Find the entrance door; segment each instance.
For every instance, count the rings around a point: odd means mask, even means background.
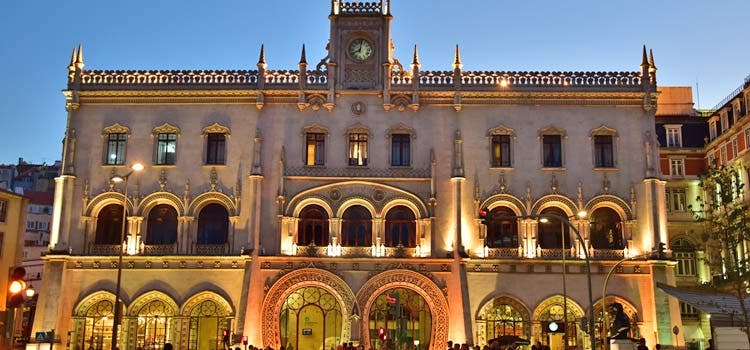
[[[289,295],[282,306],[280,317],[281,344],[288,350],[327,350],[335,347],[341,342],[342,326],[342,313],[340,304],[334,296],[324,289],[316,287],[306,287],[298,290]]]
[[[432,319],[431,312],[427,303],[420,295],[412,290],[404,288],[394,288],[386,291],[377,297],[370,308],[369,323],[370,348],[377,349],[399,350],[405,348],[412,349],[419,345],[419,349],[429,349],[430,345],[432,325]]]

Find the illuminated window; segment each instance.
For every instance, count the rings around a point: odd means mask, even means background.
[[[666,190],[667,210],[674,212],[682,212],[686,211],[686,192],[684,188],[667,188]]]
[[[321,133],[306,133],[306,166],[320,166],[324,165],[325,157],[325,134]]]
[[[368,148],[368,134],[364,133],[350,133],[349,136],[349,141],[348,164],[351,166],[367,166]]]
[[[127,140],[127,134],[123,133],[111,133],[107,135],[107,149],[105,163],[107,165],[121,165],[125,163],[125,156]]]
[[[492,135],[491,144],[491,167],[511,167],[511,135]]]
[[[156,165],[175,165],[176,145],[177,133],[159,133],[157,136],[157,146]]]
[[[517,248],[519,244],[518,241],[518,226],[517,219],[512,217],[516,215],[510,208],[504,207],[497,207],[492,209],[490,216],[491,220],[487,226],[485,245],[490,248]]]
[[[670,244],[670,249],[672,249],[674,258],[678,263],[676,273],[677,276],[696,276],[695,249],[691,243],[683,239],[678,239]]]
[[[697,319],[699,315],[698,310],[696,309],[692,306],[688,304],[681,301],[680,302],[680,310],[681,316],[682,318],[691,319]]]
[[[684,159],[679,159],[671,158],[670,161],[670,172],[671,176],[683,176],[685,175],[684,168]]]
[[[590,218],[590,227],[591,245],[596,249],[624,249],[624,241],[622,235],[622,224],[620,216],[615,210],[605,207],[601,207],[593,211]]]
[[[226,134],[222,133],[207,133],[206,150],[206,164],[213,165],[221,165],[225,164],[226,142]]]

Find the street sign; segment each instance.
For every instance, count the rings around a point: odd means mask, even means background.
[[[45,342],[46,340],[46,332],[36,332],[35,335],[35,342],[39,343],[41,342]]]

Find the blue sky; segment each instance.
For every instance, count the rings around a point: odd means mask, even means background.
[[[308,63],[315,64],[323,57],[329,29],[327,16],[330,10],[330,0],[238,0],[204,1],[187,0],[71,1],[36,0],[6,2],[0,15],[0,58],[4,72],[0,92],[3,107],[0,111],[0,163],[15,162],[19,156],[34,162],[51,162],[60,157],[66,117],[61,90],[65,88],[68,63],[73,46],[83,43],[86,69],[255,69],[260,44],[265,43],[269,69],[296,69],[302,43],[306,43]],[[423,70],[449,70],[455,44],[460,44],[464,70],[547,70],[604,71],[638,70],[643,43],[654,50],[659,85],[700,86],[700,107],[710,108],[737,87],[750,72],[746,24],[750,15],[750,1],[642,0],[558,0],[554,1],[446,0],[392,0],[392,32],[397,57],[405,64],[409,62],[413,45],[418,43]]]

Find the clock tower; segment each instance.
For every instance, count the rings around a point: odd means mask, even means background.
[[[390,11],[390,0],[375,2],[346,2],[339,0],[332,0],[332,7],[330,17],[331,29],[329,47],[329,69],[335,68],[336,90],[381,90],[391,65],[390,34],[390,22],[392,18]]]

